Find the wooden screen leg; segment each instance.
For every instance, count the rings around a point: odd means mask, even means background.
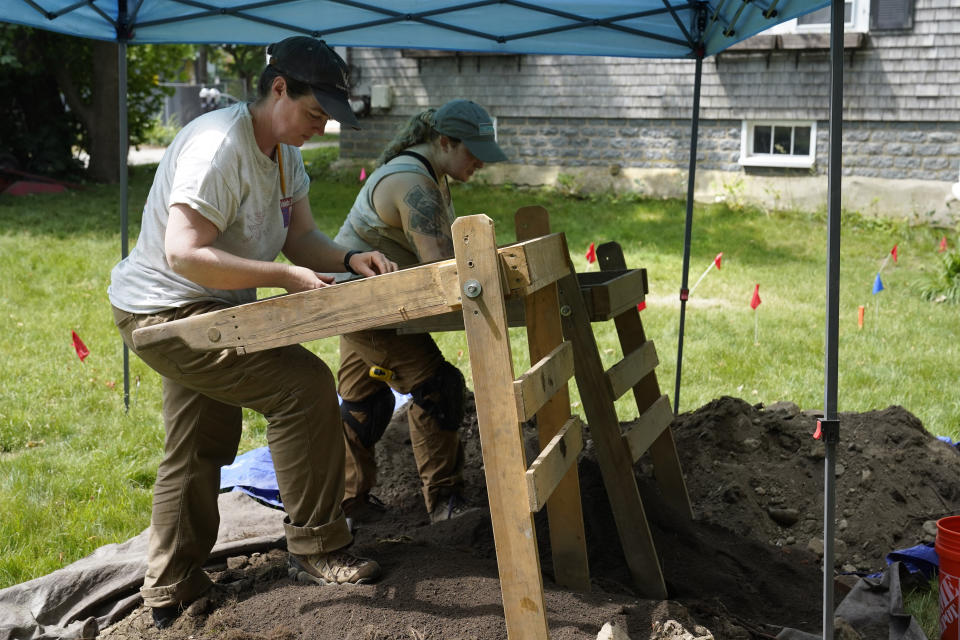
[[[514,397],[514,379],[503,289],[493,223],[486,215],[475,215],[456,219],[452,229],[464,320],[473,378],[480,435],[508,637],[513,640],[546,640],[549,636],[533,516],[530,511],[525,480],[526,463],[516,402],[506,401]]]
[[[633,460],[622,436],[612,397],[575,273],[559,280],[560,299],[565,337],[573,342],[577,385],[593,439],[598,461],[627,563],[639,592],[649,598],[666,599],[667,591],[653,541],[633,473]]]
[[[576,590],[589,591],[590,581],[578,474],[575,464],[566,473],[546,503],[555,579],[559,585]],[[552,351],[563,339],[556,285],[551,285],[535,292],[525,298],[525,314],[531,365]],[[570,416],[570,404],[568,388],[564,385],[537,414],[538,436],[541,450],[549,443]],[[526,207],[516,211],[515,220],[517,240],[521,241],[550,234],[547,211],[541,207]]]
[[[654,466],[654,474],[667,500],[676,508],[684,512],[692,519],[693,512],[678,455],[672,429],[666,428],[651,445],[649,449]],[[639,313],[636,309],[629,309],[614,319],[622,350],[624,356],[639,348],[647,341]],[[633,389],[634,396],[640,415],[662,396],[655,371],[643,378]],[[623,270],[627,268],[621,247],[615,242],[601,244],[597,249],[598,260],[602,270]]]

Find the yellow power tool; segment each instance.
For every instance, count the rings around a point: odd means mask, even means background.
[[[369,377],[386,382],[391,381],[395,376],[393,371],[381,366],[374,365],[369,368]]]

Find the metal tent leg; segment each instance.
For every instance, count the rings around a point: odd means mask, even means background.
[[[120,153],[120,194],[121,260],[128,255],[128,167],[127,163],[128,145],[127,88],[127,67],[126,54],[127,46],[125,41],[120,40],[118,44],[118,75],[119,91],[118,118]],[[129,348],[124,343],[123,348],[123,368],[124,402],[125,410],[129,411],[130,401]]]
[[[684,242],[684,249],[680,298],[681,305],[680,310],[676,375],[674,399],[674,413],[679,414],[679,405],[682,363],[684,330],[686,303],[688,295],[688,278],[692,227],[698,132],[703,57],[699,54],[696,59],[696,65],[691,133],[691,143],[688,174],[688,180]]]
[[[834,592],[833,585],[835,498],[835,458],[839,436],[839,425],[837,415],[839,304],[841,209],[843,71],[844,8],[842,2],[834,1],[831,8],[831,77],[829,138],[830,144],[828,182],[828,209],[825,360],[824,420],[826,428],[823,432],[825,447],[824,482],[824,555],[823,578],[823,640],[833,640],[833,608]]]

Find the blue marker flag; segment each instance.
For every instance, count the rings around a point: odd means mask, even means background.
[[[883,290],[884,290],[884,286],[881,280],[879,272],[875,279],[872,290],[872,294],[876,294]]]

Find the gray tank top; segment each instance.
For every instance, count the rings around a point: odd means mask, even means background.
[[[419,263],[416,251],[401,228],[389,225],[378,215],[374,208],[372,198],[375,189],[381,180],[396,173],[418,173],[435,180],[424,165],[414,159],[401,156],[401,159],[391,161],[375,170],[367,179],[342,226],[333,240],[347,248],[365,251],[376,250],[380,251],[402,269]],[[456,217],[452,202],[447,207],[447,225],[451,225]]]

